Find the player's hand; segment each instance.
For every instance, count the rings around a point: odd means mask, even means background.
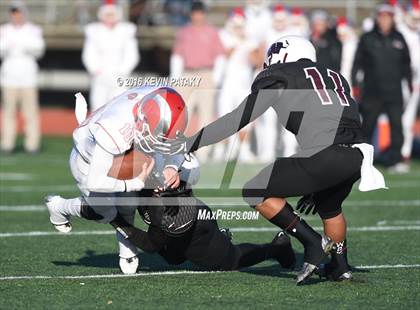
[[[296,208],[296,210],[300,212],[301,213],[305,213],[307,216],[312,210],[312,213],[313,215],[317,213],[317,208],[316,203],[313,196],[315,196],[313,194],[309,194],[302,197],[298,202]]]
[[[164,182],[165,187],[176,188],[180,185],[180,178],[179,174],[177,170],[171,167],[168,167],[163,170]]]
[[[187,137],[181,133],[177,132],[176,139],[172,140],[167,140],[163,142],[154,143],[153,146],[153,150],[159,153],[169,155],[173,155],[181,153],[187,153],[187,144],[186,146]]]
[[[149,164],[146,162],[143,164],[141,173],[139,174],[138,178],[140,178],[143,182],[143,184],[152,171],[154,166],[154,160],[153,158]]]

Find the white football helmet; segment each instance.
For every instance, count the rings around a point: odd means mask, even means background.
[[[264,68],[277,63],[285,63],[294,62],[304,58],[316,62],[316,52],[314,47],[312,43],[307,39],[300,36],[290,35],[282,37],[273,43],[268,49],[264,63]]]

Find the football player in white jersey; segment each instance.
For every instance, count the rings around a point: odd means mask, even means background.
[[[249,37],[246,32],[246,21],[245,14],[242,8],[235,8],[229,16],[224,28],[220,30],[219,35],[226,52],[225,55],[226,59],[222,84],[218,100],[218,116],[222,116],[235,108],[240,101],[247,93],[251,86],[253,75],[253,66],[257,65],[259,61],[258,52],[259,47],[257,42]],[[246,132],[244,129],[240,134],[241,143],[235,142],[236,137],[230,137],[227,144],[223,144],[217,145],[214,151],[214,161],[223,161],[228,160],[228,157],[238,156],[239,162],[249,162],[255,161],[255,157],[252,152],[250,144],[246,136]]]
[[[72,173],[83,196],[71,199],[64,199],[59,196],[48,196],[45,201],[50,213],[50,221],[59,232],[69,232],[72,228],[70,221],[71,216],[89,218],[89,214],[83,214],[93,209],[99,216],[97,222],[108,223],[115,218],[118,212],[130,223],[134,222],[136,205],[117,208],[116,200],[121,193],[139,191],[144,188],[144,182],[153,169],[154,161],[149,164],[144,163],[141,173],[137,176],[128,180],[120,180],[107,176],[115,156],[123,154],[134,146],[146,153],[152,153],[151,145],[162,137],[169,138],[175,137],[176,132],[184,132],[187,122],[187,110],[181,96],[174,90],[168,87],[152,88],[139,87],[128,91],[115,98],[85,119],[87,108],[82,94],[76,94],[76,116],[80,124],[73,134],[74,147],[71,153],[69,162]],[[125,273],[135,273],[138,266],[137,249],[119,233],[117,233],[120,251],[120,268]],[[157,158],[163,170],[166,185],[177,187],[180,181],[178,171],[184,160],[183,156],[176,155],[164,158]],[[84,205],[89,205],[90,209],[84,209]]]

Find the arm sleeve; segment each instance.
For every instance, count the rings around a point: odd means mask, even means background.
[[[169,168],[167,167],[173,168],[178,171],[182,165],[185,159],[184,155],[182,154],[178,154],[174,155],[171,155],[166,157],[165,160],[165,164],[164,168]]]
[[[195,135],[187,139],[187,149],[192,152],[202,147],[217,143],[238,132],[249,123],[253,121],[261,115],[278,100],[279,93],[279,89],[262,89],[258,91],[254,91],[243,100],[243,101],[236,109],[203,128]]]
[[[108,173],[113,163],[113,155],[105,150],[100,145],[96,145],[91,161],[87,182],[87,190],[94,192],[125,192],[125,183],[124,181],[109,177]]]
[[[364,55],[363,56],[364,45],[363,41],[364,43],[363,37],[362,37],[359,42],[356,51],[351,72],[351,84],[355,86],[359,84],[357,80],[357,74],[359,70],[363,70],[363,66],[362,63]]]

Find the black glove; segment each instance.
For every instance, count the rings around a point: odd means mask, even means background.
[[[300,212],[301,213],[305,213],[307,216],[311,211],[312,210],[313,215],[317,213],[317,208],[316,203],[314,198],[314,194],[310,194],[302,197],[298,202],[296,208],[296,210]]]
[[[181,133],[179,131],[176,136],[176,139],[166,139],[165,141],[161,142],[155,142],[152,146],[153,150],[156,152],[167,155],[173,155],[181,153],[186,153],[188,152],[187,147],[187,137]]]

